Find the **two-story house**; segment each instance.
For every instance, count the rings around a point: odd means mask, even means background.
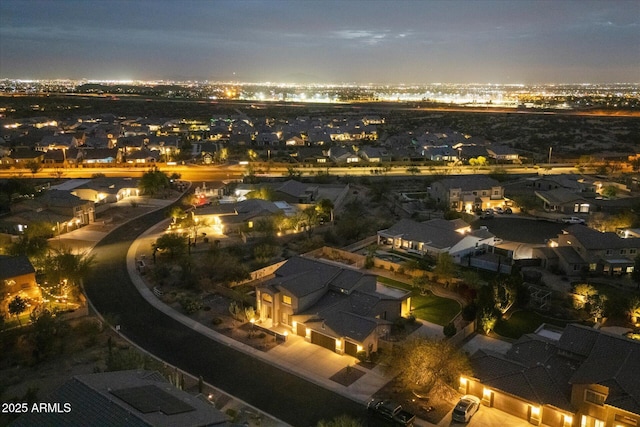
[[[570,225],[557,238],[550,241],[550,251],[546,248],[534,250],[533,256],[543,260],[543,265],[548,268],[558,268],[568,275],[577,275],[586,270],[597,273],[610,275],[631,273],[634,268],[634,259],[640,252],[640,238],[634,237],[624,238],[613,232],[601,232],[582,225]]]
[[[428,191],[429,197],[438,203],[444,205],[453,210],[467,212],[473,212],[478,209],[486,209],[505,205],[504,189],[499,182],[489,177],[488,176],[465,176],[443,179],[432,184]]]
[[[387,287],[377,282],[376,276],[319,260],[293,256],[275,271],[274,275],[256,287],[256,304],[260,315],[259,322],[268,327],[279,325],[290,329],[294,333],[305,338],[308,342],[319,345],[337,353],[354,356],[361,351],[372,352],[378,350],[378,339],[388,336],[393,321],[409,314],[410,306],[409,292]]]
[[[559,334],[527,334],[514,343],[506,355],[487,350],[478,350],[471,357],[473,376],[460,377],[459,391],[464,394],[473,394],[482,399],[483,405],[498,409],[525,420],[532,424],[557,427],[627,427],[640,425],[640,342],[584,326],[570,324]]]

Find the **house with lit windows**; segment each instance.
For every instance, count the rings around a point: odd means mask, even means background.
[[[444,179],[434,182],[428,190],[429,197],[437,202],[453,210],[471,213],[478,209],[486,209],[505,205],[504,188],[499,182],[489,177],[488,176],[464,176]]]
[[[470,225],[460,219],[449,220],[435,219],[424,222],[419,222],[409,219],[401,219],[389,228],[378,231],[378,245],[389,245],[394,249],[403,250],[407,252],[436,258],[443,253],[449,254],[456,263],[460,263],[464,257],[484,251],[486,247],[495,245],[495,236],[485,228],[472,230]]]
[[[536,196],[543,201],[544,211],[553,212],[564,214],[589,214],[591,207],[589,201],[580,195],[580,194],[565,188],[559,188],[547,191],[535,191]]]
[[[403,316],[408,316],[410,309],[410,292],[389,287],[377,282],[376,276],[320,260],[301,257],[294,257],[288,260],[275,271],[273,276],[268,278],[256,287],[256,298],[257,310],[260,314],[257,324],[268,328],[278,326],[290,329],[292,333],[305,338],[308,342],[324,347],[336,353],[354,356],[361,351],[369,353],[377,351],[379,339],[387,337],[394,321]]]
[[[561,333],[545,334],[527,334],[514,343],[506,355],[486,350],[478,350],[471,357],[473,376],[460,377],[459,391],[464,394],[471,394],[480,397],[484,405],[498,409],[537,425],[556,427],[630,427],[640,425],[640,341],[600,331],[586,326],[570,324]]]
[[[551,239],[547,248],[534,249],[532,257],[541,259],[543,268],[558,268],[568,275],[577,275],[586,270],[595,274],[618,275],[627,274],[633,271],[636,257],[640,252],[640,237],[629,237],[625,238],[614,232],[601,232],[582,225],[577,224],[569,226],[555,239]]]

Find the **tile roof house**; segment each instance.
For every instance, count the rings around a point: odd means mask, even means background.
[[[202,207],[192,211],[195,217],[210,225],[218,234],[229,234],[235,232],[251,230],[259,220],[276,216],[284,213],[274,202],[258,199],[248,199],[235,203],[227,203]]]
[[[318,260],[300,257],[295,257],[288,260],[276,270],[273,277],[266,280],[257,286],[256,293],[257,308],[260,315],[259,322],[268,327],[279,326],[291,329],[293,333],[303,337],[308,341],[338,353],[354,356],[360,351],[372,352],[377,351],[379,338],[387,336],[394,320],[409,314],[410,306],[409,292],[387,287],[377,282],[376,276]]]
[[[57,411],[29,411],[15,420],[11,425],[16,427],[42,425],[73,426],[93,425],[106,427],[125,426],[135,427],[140,426],[187,427],[224,426],[230,425],[225,414],[218,410],[202,396],[194,396],[177,388],[169,383],[157,372],[138,370],[107,372],[74,376],[53,392],[45,401],[60,403]]]
[[[429,197],[433,199],[437,202],[445,205],[454,210],[459,211],[472,212],[478,209],[484,209],[505,205],[504,188],[497,180],[484,176],[461,176],[459,177],[442,179],[433,183],[428,191]]]
[[[566,214],[589,214],[591,207],[590,202],[578,193],[565,188],[556,188],[556,189],[545,191],[535,191],[535,195],[542,200],[546,211],[555,212]]]
[[[295,180],[288,180],[283,183],[274,187],[275,199],[297,204],[306,204],[314,202],[318,196],[318,187],[313,185],[306,184]]]
[[[2,291],[6,294],[14,294],[22,290],[32,287],[36,285],[35,269],[29,260],[26,256],[8,256],[0,255],[0,282],[2,285]]]
[[[555,239],[549,243],[555,255],[550,257],[548,253],[534,250],[534,257],[546,260],[547,267],[558,267],[568,275],[578,275],[585,269],[594,273],[613,275],[627,274],[633,271],[635,258],[640,252],[640,238],[636,237],[624,238],[613,232],[601,232],[582,225],[576,224],[568,227]]]
[[[449,221],[442,219],[435,219],[424,222],[417,222],[410,219],[402,219],[389,228],[378,232],[378,244],[389,244],[394,248],[404,250],[408,252],[436,257],[442,253],[447,253],[452,256],[455,262],[460,263],[465,256],[470,255],[494,245],[496,237],[485,229],[471,230],[470,226],[460,219]]]
[[[505,355],[486,350],[478,350],[470,357],[474,378],[461,378],[459,392],[480,396],[485,405],[494,407],[535,424],[561,427],[574,426],[637,426],[640,418],[640,342],[579,325],[569,324],[557,339],[536,334],[526,334],[517,341]]]

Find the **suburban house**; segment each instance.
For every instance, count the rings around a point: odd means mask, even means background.
[[[112,164],[121,163],[122,159],[122,154],[118,148],[91,148],[89,149],[82,149],[82,162],[88,164]]]
[[[336,163],[357,163],[361,160],[360,157],[351,151],[344,147],[338,146],[334,146],[329,149],[328,154],[329,158]]]
[[[557,427],[627,427],[640,425],[640,382],[637,377],[640,370],[640,342],[580,325],[570,324],[560,333],[526,334],[514,343],[506,355],[487,350],[478,350],[471,357],[473,377],[461,377],[459,387],[460,393],[477,395],[484,405],[498,409],[537,425]]]
[[[377,163],[389,161],[391,160],[391,157],[387,151],[386,148],[382,147],[362,146],[358,152],[358,155],[364,160],[371,163]]]
[[[378,244],[389,245],[393,248],[407,251],[407,252],[436,257],[442,253],[447,253],[452,256],[456,263],[460,263],[465,256],[471,255],[485,251],[487,246],[493,246],[495,242],[495,236],[486,229],[471,230],[470,225],[460,219],[448,221],[443,219],[435,219],[424,222],[417,222],[410,219],[402,219],[389,228],[377,232]]]
[[[5,222],[13,224],[15,229],[19,232],[23,231],[23,228],[34,222],[47,222],[57,226],[56,232],[69,231],[94,222],[95,209],[94,208],[94,202],[81,199],[67,191],[57,190],[53,189],[45,192],[42,196],[16,204],[11,207],[11,216],[5,218]]]
[[[23,255],[19,256],[8,256],[0,255],[0,282],[2,291],[5,295],[9,294],[13,295],[30,288],[36,287],[35,269],[27,257]]]
[[[194,217],[200,222],[211,228],[217,234],[227,234],[252,230],[258,221],[285,213],[274,202],[258,199],[248,199],[235,203],[227,203],[211,205],[196,209],[193,212]]]
[[[550,241],[549,248],[534,249],[533,256],[542,260],[543,268],[558,268],[568,275],[578,275],[583,271],[587,271],[602,274],[615,275],[631,273],[634,268],[634,259],[640,252],[640,238],[634,237],[624,238],[614,232],[601,232],[582,225],[577,224],[567,227],[557,238]]]
[[[306,184],[295,180],[287,180],[281,184],[274,186],[275,199],[285,201],[289,203],[300,204],[309,204],[315,202],[318,196],[318,186]]]
[[[409,292],[387,287],[377,282],[376,276],[318,260],[300,257],[293,257],[288,260],[274,272],[274,277],[269,278],[258,285],[256,289],[257,311],[261,314],[258,323],[266,327],[281,326],[289,329],[295,334],[303,337],[309,342],[326,348],[337,353],[354,356],[361,351],[369,353],[377,351],[379,339],[387,337],[390,332],[393,321],[409,314],[410,308]]]
[[[85,200],[89,200],[98,203],[114,203],[126,198],[139,195],[138,183],[139,179],[125,178],[110,178],[104,177],[87,180],[71,190],[71,194],[75,195]]]
[[[124,371],[106,372],[73,376],[47,397],[46,402],[58,402],[56,411],[28,411],[10,424],[16,427],[42,425],[78,426],[86,424],[108,426],[159,426],[172,427],[229,426],[227,416],[218,410],[202,395],[194,396],[169,383],[159,372],[143,370],[128,370]]]
[[[588,214],[590,211],[590,205],[589,201],[577,193],[565,188],[556,188],[556,189],[545,191],[535,191],[535,195],[543,201],[545,211],[554,212],[565,214]]]
[[[431,186],[428,191],[429,196],[437,202],[447,206],[451,209],[458,211],[473,212],[477,209],[486,209],[505,205],[504,189],[499,182],[491,178],[483,176],[460,176],[462,177],[448,178],[434,182]]]
[[[486,147],[486,150],[489,156],[494,159],[498,162],[504,162],[519,163],[519,154],[512,148],[508,146],[504,145],[491,145]]]

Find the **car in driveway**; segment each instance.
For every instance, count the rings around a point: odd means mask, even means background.
[[[416,417],[414,414],[403,409],[401,405],[389,400],[375,399],[376,398],[369,400],[367,407],[369,413],[386,420],[393,425],[406,426],[413,426]]]
[[[452,413],[452,417],[453,421],[461,422],[465,423],[469,422],[472,417],[479,409],[481,401],[478,397],[471,395],[464,395],[459,401],[456,405]]]
[[[581,218],[571,216],[573,217],[565,217],[561,218],[561,222],[565,223],[566,224],[584,224],[585,222],[585,220]]]

